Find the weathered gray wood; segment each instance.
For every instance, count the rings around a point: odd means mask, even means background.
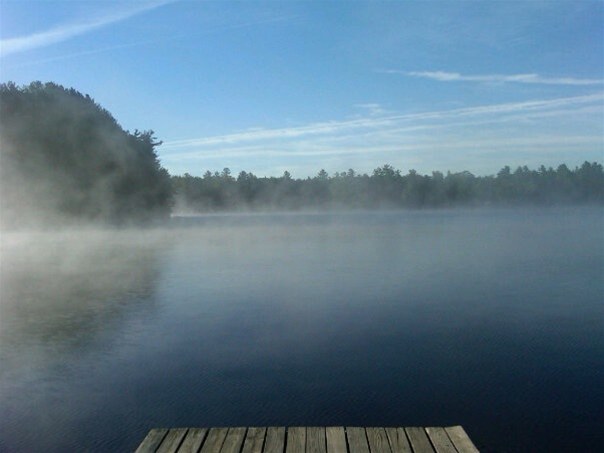
[[[197,428],[151,429],[137,449],[136,453],[294,453],[450,453],[479,453],[461,425],[443,428],[437,427],[422,428],[418,427],[399,428],[327,427],[268,427]]]
[[[226,437],[220,451],[222,453],[239,453],[245,437],[246,431],[246,427],[233,427],[228,430]]]
[[[324,427],[307,427],[307,440],[306,453],[326,453],[326,435]]]
[[[137,449],[135,453],[146,453],[155,452],[158,447],[168,432],[168,429],[163,429],[155,428],[151,429],[147,435]]]
[[[175,453],[178,449],[184,438],[187,432],[187,428],[177,428],[173,429],[170,429],[159,447],[156,451],[158,453]]]
[[[434,450],[424,429],[419,427],[404,428],[414,452],[417,453],[434,453]]]
[[[211,428],[208,433],[205,441],[201,450],[201,453],[219,453],[222,446],[225,438],[228,432],[228,428]]]
[[[264,453],[283,453],[285,445],[285,427],[267,427],[266,439],[264,449]]]
[[[371,427],[367,427],[366,430],[367,437],[371,453],[391,453],[391,449],[389,443],[388,438],[384,429],[385,428]]]
[[[367,441],[366,433],[364,428],[356,427],[347,427],[346,431],[348,443],[350,453],[369,453],[369,447]]]
[[[385,430],[389,440],[392,452],[395,453],[413,453],[405,432],[403,428],[385,428]]]
[[[431,441],[433,446],[437,453],[458,453],[456,449],[451,441],[444,428],[440,427],[426,427],[425,429]]]
[[[262,427],[250,427],[247,432],[242,451],[242,453],[262,453],[265,437],[266,432],[266,428]]]
[[[346,437],[345,431],[343,427],[326,427],[326,435],[327,453],[334,453],[347,452]]]
[[[189,428],[187,433],[178,451],[180,453],[197,453],[199,450],[205,438],[208,431],[208,428]]]
[[[306,427],[290,427],[287,431],[287,444],[286,453],[305,453],[306,449]]]
[[[478,453],[479,451],[475,446],[465,431],[462,426],[455,426],[451,427],[446,427],[445,430],[454,445],[459,453]]]

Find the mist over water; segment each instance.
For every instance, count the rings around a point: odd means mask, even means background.
[[[242,425],[361,425],[366,426],[463,425],[482,451],[595,451],[602,444],[604,355],[604,211],[600,208],[557,208],[536,210],[520,209],[308,214],[220,215],[173,219],[165,229],[129,230],[83,229],[33,233],[2,233],[0,255],[0,451],[132,451],[151,427]]]

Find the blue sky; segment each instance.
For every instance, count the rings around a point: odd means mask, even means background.
[[[34,80],[51,81],[85,92],[113,114],[125,129],[153,130],[164,143],[157,151],[163,164],[172,174],[200,174],[229,167],[235,175],[243,169],[261,175],[280,175],[288,169],[295,178],[315,175],[322,167],[330,173],[351,168],[366,173],[387,162],[405,172],[412,168],[420,172],[469,170],[479,175],[496,173],[503,165],[578,165],[584,161],[604,161],[604,1],[338,1],[97,1],[52,1],[2,0],[0,7],[0,80],[26,84]]]

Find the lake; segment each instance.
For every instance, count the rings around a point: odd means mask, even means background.
[[[601,451],[604,434],[604,210],[598,207],[537,209],[493,209],[327,214],[245,214],[174,218],[165,229],[103,231],[91,229],[2,234],[0,304],[0,451],[132,451],[151,427],[245,425],[443,426],[461,424],[482,451]]]

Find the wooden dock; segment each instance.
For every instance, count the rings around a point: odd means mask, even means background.
[[[191,428],[151,429],[135,453],[182,453],[186,452],[217,453],[380,453],[477,453],[477,449],[461,426],[451,427],[400,427],[396,428],[364,427],[270,427]]]

